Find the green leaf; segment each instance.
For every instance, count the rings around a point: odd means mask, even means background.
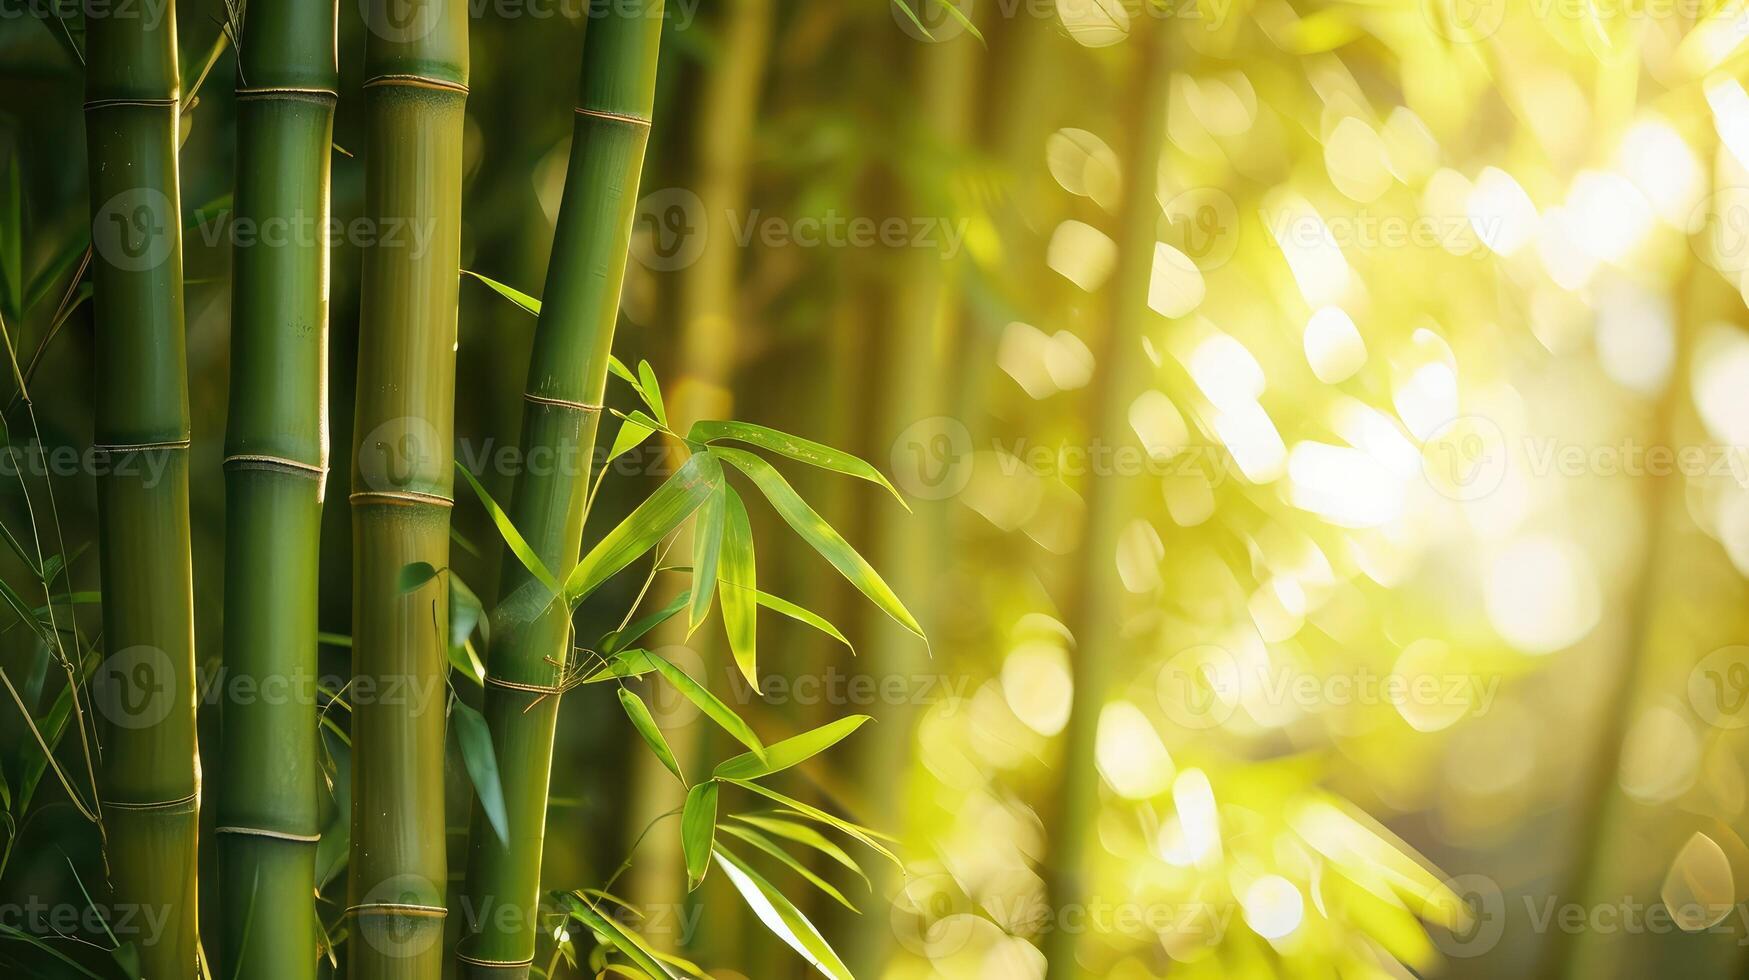
[[[458,460],[455,465],[457,470],[463,475],[489,513],[507,545],[530,573],[547,588],[549,595],[560,595],[561,588],[557,580],[527,543],[508,516],[470,472]]]
[[[785,896],[749,866],[719,845],[713,852],[718,862],[754,913],[769,930],[832,980],[853,980],[851,973],[815,927]]]
[[[859,913],[859,909],[851,902],[833,885],[806,867],[798,860],[762,834],[750,828],[726,824],[721,827],[722,831],[747,842],[777,860],[851,911]]]
[[[725,485],[719,485],[698,512],[693,525],[693,576],[688,622],[688,636],[700,626],[708,615],[715,590],[719,556],[724,542],[726,498],[734,493]],[[729,613],[725,604],[725,617]]]
[[[831,447],[770,428],[745,422],[707,420],[694,423],[688,435],[689,439],[699,442],[737,441],[768,450],[812,466],[867,481],[885,488],[904,506],[909,509],[900,492],[874,467],[856,456]]]
[[[507,817],[498,768],[489,728],[483,716],[458,699],[452,699],[452,717],[456,720],[455,729],[465,767],[474,786],[483,810],[500,842],[508,843]]]
[[[725,486],[727,500],[718,586],[730,648],[741,673],[755,690],[759,689],[756,665],[756,625],[757,597],[755,555],[750,522],[743,502],[737,493]]]
[[[421,561],[409,563],[401,568],[397,577],[397,586],[399,591],[403,593],[415,591],[438,575],[438,570],[429,563]]]
[[[690,891],[696,889],[702,882],[708,870],[711,850],[714,845],[719,786],[714,780],[707,780],[692,787],[686,798],[682,818],[682,841]]]
[[[617,692],[622,706],[637,732],[665,767],[669,769],[684,786],[686,782],[676,758],[645,703],[636,694],[621,686]]]
[[[933,0],[934,4],[943,9],[953,19],[963,26],[979,43],[987,48],[987,43],[983,35],[975,25],[957,6],[954,0]]]
[[[541,311],[541,302],[530,295],[474,271],[463,269],[461,274],[478,280],[503,297],[509,300],[520,308],[538,317]]]
[[[922,629],[893,591],[869,563],[834,529],[800,497],[776,469],[763,459],[751,453],[717,445],[709,451],[735,467],[752,479],[782,518],[849,581],[888,615],[919,637],[924,637]]]
[[[659,384],[653,370],[647,361],[640,361],[638,368],[638,377],[641,395],[657,420],[665,428],[669,425],[664,402]]]
[[[614,356],[610,355],[608,363],[609,372],[631,386],[641,394],[642,390],[638,380],[624,363]]]
[[[577,565],[565,583],[564,594],[570,604],[575,605],[624,567],[652,548],[704,503],[723,481],[721,466],[710,455],[700,454],[692,457],[624,520],[600,540]]]
[[[758,604],[810,626],[824,633],[842,643],[854,653],[854,646],[838,629],[822,617],[795,603],[762,591],[755,591]]]
[[[922,22],[906,0],[891,0],[892,4],[902,13],[917,30],[925,40],[934,41],[934,36]]]
[[[749,725],[722,702],[684,671],[656,654],[644,652],[645,656],[657,672],[683,695],[693,702],[708,717],[757,755],[763,756],[765,748]]]
[[[671,618],[688,605],[690,592],[683,590],[666,606],[646,616],[632,622],[623,628],[606,634],[599,643],[601,655],[609,656],[627,647],[641,638],[657,626]]]
[[[84,259],[90,248],[89,229],[81,226],[74,233],[58,254],[53,258],[33,277],[27,288],[24,313],[29,314],[51,295],[66,291],[67,287],[56,290],[62,279]]]
[[[679,980],[676,974],[662,963],[657,953],[641,936],[610,918],[602,915],[573,893],[563,894],[570,915],[586,925],[650,976],[662,980]]]
[[[724,761],[717,766],[713,773],[715,777],[748,780],[758,779],[794,766],[824,751],[851,734],[871,719],[869,715],[852,715],[829,723],[802,734],[766,746],[764,760],[750,754],[743,754]]]
[[[867,884],[869,880],[856,861],[837,844],[807,825],[775,817],[753,814],[733,814],[734,819],[744,822],[760,829],[771,836],[780,837],[814,849],[856,874]]]
[[[763,796],[793,811],[798,815],[833,828],[849,836],[875,851],[902,869],[902,863],[869,829],[835,816],[825,811],[782,794],[749,780],[726,778],[726,781]]]
[[[22,242],[23,201],[18,149],[15,139],[8,139],[5,155],[4,165],[0,167],[0,286],[5,290],[0,296],[0,312],[15,324],[21,320],[25,290],[23,279]]]
[[[593,672],[584,677],[581,683],[590,684],[619,679],[627,679],[642,676],[656,670],[653,656],[646,650],[634,648],[622,650],[612,656],[608,661]]]
[[[607,458],[607,463],[615,460],[643,443],[655,430],[628,419],[622,422]]]
[[[481,628],[482,636],[486,634],[484,606],[477,596],[454,572],[449,576],[450,596],[450,626],[449,649],[451,662],[477,683],[483,683],[483,671],[471,658],[468,652],[469,641],[476,627]]]

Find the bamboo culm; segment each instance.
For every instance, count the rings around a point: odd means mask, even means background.
[[[198,975],[196,859],[200,781],[196,732],[188,471],[190,429],[184,342],[183,278],[177,156],[180,85],[173,3],[125,16],[116,8],[92,3],[85,12],[88,69],[85,110],[93,217],[94,443],[106,462],[96,480],[105,658],[94,680],[103,758],[99,779],[105,856],[116,907],[163,914],[163,928],[116,937],[135,947],[143,975],[158,980],[180,980]]]
[[[399,694],[356,699],[352,707],[352,802],[348,905],[352,980],[436,980],[443,975],[443,935],[448,867],[443,816],[448,607],[446,575],[403,591],[400,574],[409,563],[447,569],[453,486],[453,430],[464,112],[468,78],[468,6],[458,0],[431,0],[411,8],[394,0],[371,0],[367,10],[366,69],[362,95],[366,127],[364,217],[378,226],[421,229],[416,243],[384,235],[363,251],[350,509],[353,529],[353,670],[361,689]]]
[[[527,457],[550,449],[552,459],[589,460],[593,454],[652,109],[664,7],[662,0],[593,0],[586,30],[579,98],[574,115],[574,137],[528,374],[521,443]],[[569,649],[569,614],[563,600],[551,603],[542,586],[514,557],[506,558],[487,661],[485,704],[506,807],[508,839],[501,841],[477,804],[471,822],[463,905],[483,913],[471,916],[458,947],[458,976],[465,978],[526,978],[535,952],[541,861],[560,679]],[[579,558],[589,473],[562,469],[523,474],[514,491],[509,515],[542,562],[564,576]]]
[[[318,557],[321,509],[328,462],[326,359],[330,252],[324,236],[297,236],[283,243],[239,242],[234,249],[231,378],[225,465],[227,502],[224,662],[228,677],[251,679],[254,691],[288,691],[290,696],[222,704],[221,775],[215,799],[220,928],[219,975],[267,980],[313,980],[317,972],[316,851],[320,832],[316,705],[310,680],[316,677]],[[303,0],[255,0],[247,6],[239,50],[236,220],[328,226],[332,124],[337,85],[335,4]]]

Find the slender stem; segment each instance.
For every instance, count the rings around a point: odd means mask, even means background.
[[[552,460],[555,465],[531,469],[516,483],[510,517],[546,566],[566,573],[578,561],[595,442],[652,109],[664,5],[662,0],[593,0],[589,15],[572,149],[527,382],[522,438],[524,458]],[[470,915],[457,949],[459,977],[521,978],[528,976],[535,952],[541,858],[558,702],[569,651],[570,618],[564,604],[548,602],[539,582],[513,557],[506,560],[487,663],[485,714],[493,739],[508,821],[508,840],[500,840],[477,805],[472,818],[463,902]],[[503,686],[495,681],[554,690],[547,693]]]
[[[222,705],[221,769],[215,803],[221,919],[220,976],[304,980],[316,976],[315,861],[320,830],[316,710],[318,546],[328,452],[326,401],[329,252],[327,241],[332,124],[338,77],[335,53],[336,5],[308,0],[254,0],[247,8],[238,65],[238,163],[233,220],[294,229],[284,242],[240,241],[235,248],[230,406],[225,459],[227,508],[224,652],[228,690],[245,679],[255,696]]]
[[[85,108],[93,221],[95,443],[107,462],[97,478],[103,625],[108,656],[97,675],[95,698],[105,729],[100,780],[110,876],[118,904],[166,913],[163,930],[128,937],[140,952],[141,973],[156,980],[193,977],[199,964],[195,875],[200,787],[197,755],[188,479],[189,418],[185,354],[177,148],[180,87],[173,3],[128,15],[93,3],[86,16],[89,67]]]
[[[448,868],[443,812],[448,596],[442,577],[405,592],[399,586],[401,569],[413,562],[447,569],[453,485],[453,415],[460,241],[463,126],[468,77],[468,7],[459,0],[431,0],[417,5],[374,0],[367,7],[366,71],[363,92],[366,126],[364,217],[379,229],[375,244],[363,250],[352,485],[353,583],[352,826],[348,910],[352,920],[349,975],[356,980],[437,980],[443,973],[442,941]]]

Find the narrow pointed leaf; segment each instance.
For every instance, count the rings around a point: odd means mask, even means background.
[[[721,827],[722,831],[745,841],[775,859],[851,911],[859,913],[859,909],[851,902],[833,885],[809,869],[798,860],[762,834],[750,828],[726,824]]]
[[[726,498],[733,493],[724,485],[719,485],[697,513],[693,528],[693,579],[688,620],[688,635],[697,630],[708,615],[715,590],[719,557],[724,543]]]
[[[810,626],[824,633],[842,643],[854,653],[854,647],[845,635],[821,616],[793,602],[762,591],[756,591],[756,597],[758,604]]]
[[[455,467],[464,477],[490,515],[505,542],[525,568],[547,589],[550,596],[560,594],[560,585],[552,572],[548,569],[522,536],[507,513],[503,510],[465,466],[458,460]]]
[[[638,368],[638,379],[642,396],[657,420],[666,428],[668,424],[665,406],[660,387],[653,370],[647,361],[640,361]]]
[[[404,593],[414,591],[437,576],[438,570],[429,563],[421,561],[409,563],[401,568],[397,577],[398,590]]]
[[[832,980],[853,980],[851,973],[814,926],[785,896],[749,866],[719,845],[714,852],[716,859],[754,913],[769,930]]]
[[[899,867],[903,867],[899,859],[866,828],[833,815],[825,811],[748,780],[725,778],[726,781],[763,796],[793,811],[798,815],[833,828],[849,836],[875,851]]]
[[[759,689],[756,665],[756,636],[757,590],[754,546],[749,518],[739,494],[725,487],[727,504],[724,523],[719,588],[725,626],[732,654],[743,676],[755,690]]]
[[[892,618],[919,637],[925,635],[916,620],[878,573],[848,542],[802,499],[776,469],[763,459],[751,453],[717,445],[709,451],[751,478],[782,518],[805,540],[866,596]]]
[[[607,662],[585,677],[581,682],[587,684],[604,682],[611,680],[635,678],[655,671],[654,657],[645,650],[635,648],[622,650],[613,655]]]
[[[808,825],[775,817],[756,814],[733,814],[734,818],[759,829],[770,836],[779,837],[814,849],[856,874],[868,885],[867,877],[858,864],[843,848]]]
[[[528,313],[539,316],[542,307],[539,299],[498,281],[471,270],[464,269],[460,272],[481,282]]]
[[[674,616],[689,603],[690,591],[682,590],[668,605],[629,624],[622,629],[606,634],[600,642],[600,651],[603,656],[610,656],[636,642],[653,629]]]
[[[456,720],[455,729],[465,767],[475,788],[483,810],[500,842],[507,842],[507,818],[497,763],[488,725],[482,715],[459,700],[453,700],[452,705],[452,717]]]
[[[563,896],[570,915],[590,928],[647,974],[659,980],[679,980],[678,976],[661,962],[655,950],[635,932],[621,925],[615,920],[600,913],[574,894],[568,893]]]
[[[805,733],[766,746],[764,759],[747,753],[726,760],[717,766],[713,773],[715,777],[749,780],[761,778],[794,766],[824,751],[851,734],[872,718],[867,715],[853,715],[834,721]]]
[[[737,441],[768,450],[812,466],[870,482],[887,489],[904,507],[909,508],[900,492],[872,465],[853,455],[826,445],[763,426],[735,421],[703,420],[694,424],[688,434],[689,439],[699,442]]]
[[[624,520],[597,543],[573,570],[564,587],[564,594],[568,602],[574,605],[631,562],[651,549],[704,503],[723,482],[721,466],[709,455],[699,454],[692,457]]]
[[[622,422],[607,458],[608,463],[615,460],[643,443],[656,430],[628,419]]]
[[[617,692],[622,706],[637,732],[663,765],[681,781],[683,786],[686,782],[676,758],[659,727],[642,699],[622,686]]]
[[[707,780],[692,787],[686,798],[682,818],[682,844],[688,876],[689,891],[697,888],[702,882],[709,868],[711,850],[714,845],[715,837],[719,784],[713,780]]]
[[[659,674],[699,708],[703,713],[757,755],[763,756],[765,748],[749,725],[720,700],[684,671],[656,654],[645,652],[644,656]]]

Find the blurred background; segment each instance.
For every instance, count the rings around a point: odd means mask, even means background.
[[[860,977],[1723,976],[1749,972],[1749,850],[1744,843],[1749,704],[1749,336],[1743,329],[1749,255],[1749,11],[1737,0],[1571,3],[1554,0],[669,0],[658,103],[615,351],[653,363],[678,420],[734,416],[856,451],[888,473],[911,503],[797,471],[796,486],[879,567],[928,630],[928,646],[889,624],[756,504],[762,586],[821,611],[856,650],[775,617],[767,623],[768,688],[749,691],[708,629],[662,647],[772,738],[852,712],[877,721],[797,773],[796,795],[898,836],[907,874],[815,864],[862,913],[799,885],[793,894]],[[89,230],[80,64],[45,3],[0,2],[0,133],[0,255],[22,301],[6,312],[35,417],[12,398],[6,437],[28,464],[0,484],[8,533],[55,523],[84,634],[95,632],[89,310],[77,281]],[[544,873],[551,888],[605,887],[646,910],[643,934],[726,979],[809,975],[715,877],[688,897],[672,811],[682,793],[638,742],[607,691],[583,687],[564,699]],[[462,266],[533,294],[542,283],[564,173],[584,15],[579,0],[478,0],[473,13]],[[219,658],[230,243],[222,225],[235,161],[233,66],[216,0],[178,4],[185,85],[204,75],[181,153],[194,440],[197,655],[215,675]],[[20,931],[101,972],[104,944],[87,923],[45,927],[33,906],[82,908],[103,878],[93,830],[75,814],[17,710],[65,731],[65,681],[26,629],[0,634],[17,697],[0,703],[5,844],[0,874],[1,963],[25,976],[75,975]],[[534,319],[466,277],[461,287],[457,458],[507,500]],[[342,0],[334,214],[360,214],[363,18]],[[333,259],[331,443],[350,446],[360,243],[342,234]],[[340,450],[324,516],[322,629],[349,631],[349,544]],[[323,921],[342,920],[347,753],[343,717],[324,731],[338,828],[324,837]],[[482,508],[457,506],[455,569],[478,596],[495,596],[502,549]],[[602,498],[616,521],[679,462],[654,442],[618,462]],[[655,700],[656,716],[683,758],[734,753],[689,704]],[[580,612],[611,627],[640,584],[621,578]],[[470,789],[454,751],[449,825],[460,854]],[[225,750],[203,706],[203,768]],[[324,673],[345,677],[347,649],[322,650]],[[14,584],[31,576],[8,550],[0,570]]]

